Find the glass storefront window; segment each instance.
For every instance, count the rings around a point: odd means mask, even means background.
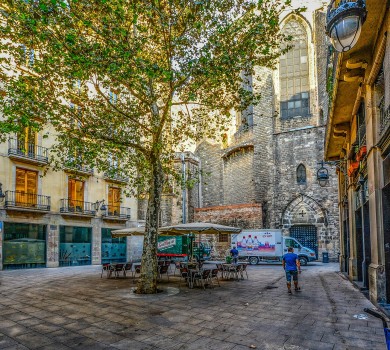
[[[18,269],[27,268],[46,267],[46,225],[15,223],[10,223],[4,222],[3,262],[4,269]]]
[[[102,260],[102,264],[106,263],[117,262],[126,262],[126,237],[116,238],[112,238],[111,233],[112,229],[106,228],[102,228],[102,243],[101,248]]]
[[[59,262],[60,266],[68,266],[91,265],[91,248],[92,228],[86,227],[60,226],[60,251]]]

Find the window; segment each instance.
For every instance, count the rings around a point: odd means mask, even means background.
[[[281,118],[285,119],[300,116],[308,116],[310,112],[309,105],[309,77],[308,54],[308,48],[307,35],[304,27],[297,20],[291,20],[284,26],[283,31],[288,35],[292,35],[295,39],[293,48],[288,52],[280,57],[279,73],[280,79],[280,112]]]
[[[110,103],[115,105],[117,103],[118,95],[115,93],[111,91],[109,93],[109,101]]]
[[[223,242],[229,242],[229,236],[230,235],[226,234],[219,233],[218,240],[218,242],[222,243]]]
[[[17,138],[17,145],[18,153],[28,154],[30,156],[34,156],[35,154],[36,145],[37,133],[30,127],[26,127],[22,133],[18,133]]]
[[[292,239],[286,239],[285,242],[285,247],[300,248],[300,246],[297,241],[296,241]]]
[[[33,67],[35,59],[36,54],[34,50],[35,49],[30,49],[25,46],[26,45],[21,45],[20,48],[20,58],[18,63],[22,66],[31,67]]]
[[[114,215],[119,215],[120,213],[121,190],[120,188],[114,187],[109,187],[108,198],[108,206],[109,214]]]
[[[16,203],[17,201],[19,206],[24,204],[31,205],[36,204],[36,199],[38,179],[38,172],[19,168],[16,168],[16,182],[15,186],[16,194]]]
[[[305,184],[306,182],[306,169],[304,165],[302,164],[300,164],[297,168],[297,183],[300,184]]]
[[[82,211],[83,207],[84,197],[84,182],[76,179],[69,179],[68,182],[68,198],[69,204],[68,204],[70,208],[76,208],[76,210]]]

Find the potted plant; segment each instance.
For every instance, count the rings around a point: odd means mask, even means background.
[[[348,176],[353,176],[353,175],[359,167],[359,161],[354,161],[352,162],[351,160],[348,170]]]
[[[359,161],[363,159],[367,152],[367,147],[366,145],[362,145],[359,150],[356,156],[356,159]]]

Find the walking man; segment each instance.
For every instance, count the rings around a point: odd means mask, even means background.
[[[232,258],[234,264],[237,264],[238,260],[239,251],[237,250],[236,246],[233,246],[233,249],[230,250],[230,254]]]
[[[293,279],[295,288],[295,291],[299,291],[301,287],[298,287],[298,273],[301,273],[301,271],[299,259],[298,255],[293,252],[295,250],[291,247],[288,248],[288,253],[283,256],[282,264],[286,274],[288,293],[291,294],[291,279]]]

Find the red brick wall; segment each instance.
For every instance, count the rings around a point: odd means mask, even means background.
[[[244,229],[262,228],[262,204],[250,203],[248,204],[240,204],[221,206],[215,206],[203,208],[196,208],[195,211],[194,222],[208,222],[237,227]],[[230,249],[230,235],[229,238],[229,242],[219,242],[218,235],[203,235],[202,240],[206,240],[211,243],[213,247],[212,254],[212,259],[224,259],[229,253]]]
[[[253,203],[247,204],[240,204],[220,206],[215,206],[203,208],[196,208],[195,211],[194,222],[208,222],[231,226],[239,227],[245,229],[262,228],[262,208],[261,204]]]

